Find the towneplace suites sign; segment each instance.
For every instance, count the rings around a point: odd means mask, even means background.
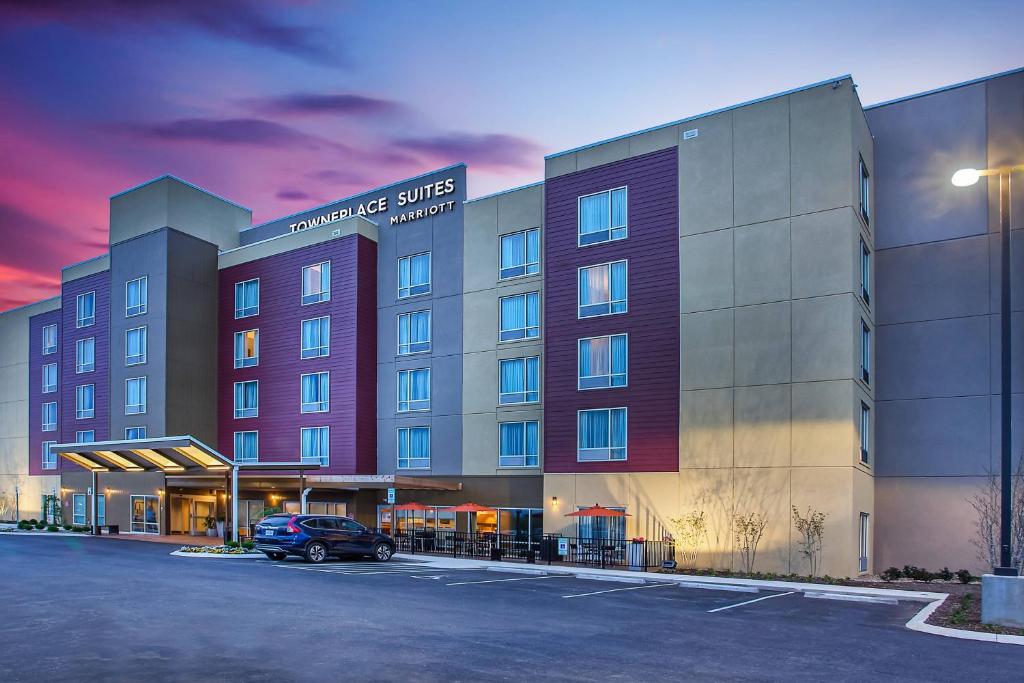
[[[390,216],[390,225],[394,226],[432,216],[455,209],[455,200],[439,200],[455,192],[455,179],[449,178],[443,180],[400,191],[397,196],[396,204],[403,212]],[[298,221],[289,225],[292,232],[313,228],[338,221],[353,216],[361,216],[365,217],[388,212],[389,208],[389,196],[381,196],[374,199],[362,202],[357,205],[336,210]]]

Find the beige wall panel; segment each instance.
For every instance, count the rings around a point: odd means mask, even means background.
[[[841,577],[856,576],[858,567],[857,526],[858,519],[853,508],[853,469],[843,467],[839,468],[794,468],[792,472],[792,504],[806,517],[809,508],[826,514],[825,531],[823,536],[820,574]],[[801,553],[800,541],[802,537],[796,530],[792,517],[790,517],[792,540],[792,571],[805,575],[809,573],[809,562]]]
[[[544,474],[544,533],[559,533],[570,536],[576,536],[576,523],[574,518],[564,516],[580,507],[585,507],[597,504],[607,507],[614,506],[628,506],[630,500],[629,493],[630,483],[628,474]],[[557,503],[553,503],[552,497],[557,497]]]
[[[463,409],[465,414],[490,412],[493,417],[498,400],[498,373],[496,352],[492,351],[468,353],[463,355],[463,376],[475,378],[473,382],[464,382],[463,389]]]
[[[790,144],[789,97],[778,97],[734,110],[734,144],[733,148],[735,205],[734,219],[737,226],[790,216]]]
[[[686,314],[682,316],[681,330],[682,334],[682,385],[684,390],[727,387],[732,385],[734,380],[733,363],[733,347],[734,325],[732,308],[714,311]]]
[[[789,99],[791,111],[792,197],[792,210],[795,215],[852,205],[850,189],[851,112],[850,101],[853,96],[852,83],[847,80],[837,88],[827,85],[792,94]]]
[[[464,243],[463,248],[464,288],[466,292],[473,292],[494,286],[497,275],[497,198],[488,198],[482,200],[466,203],[464,210]]]
[[[463,347],[465,354],[495,349],[498,332],[499,320],[497,290],[493,288],[467,292],[463,297]]]
[[[791,384],[781,384],[749,387],[736,387],[735,392],[735,467],[789,467],[791,458]]]
[[[853,403],[853,384],[850,380],[824,381],[792,384],[792,464],[797,467],[822,466],[844,467],[852,465],[858,446],[856,424],[852,411]]]
[[[545,178],[551,178],[577,171],[577,161],[575,153],[569,153],[546,159],[545,162]]]
[[[850,536],[855,548],[859,548],[859,513],[864,512],[869,514],[868,562],[867,573],[878,573],[887,567],[878,566],[875,560],[874,540],[877,517],[875,513],[875,492],[874,477],[868,472],[861,469],[854,469],[852,474],[853,480],[853,505],[851,519],[852,528]],[[859,565],[853,569],[859,573]],[[856,557],[859,558],[859,552],[855,552]]]
[[[669,148],[677,145],[679,140],[679,126],[665,126],[633,136],[628,139],[630,156],[635,156]]]
[[[791,298],[791,267],[790,218],[739,227],[734,230],[735,248],[735,301],[737,306],[787,300]]]
[[[10,496],[13,505],[15,486],[19,489],[18,499],[19,511],[18,519],[42,519],[41,495],[46,494],[51,495],[60,490],[60,478],[56,476],[29,476],[25,473],[16,473],[0,472],[0,495]]]
[[[733,111],[702,118],[680,127],[680,136],[684,129],[698,128],[699,136],[679,143],[679,177],[680,235],[691,235],[733,226]]]
[[[540,227],[543,222],[543,206],[544,186],[539,184],[496,196],[499,233],[512,232],[522,229]]]
[[[725,308],[735,306],[733,267],[734,263],[733,230],[727,229],[680,238],[680,272],[681,306],[684,313]]]
[[[735,381],[737,385],[757,385],[790,382],[792,373],[793,351],[792,346],[790,301],[735,308]]]
[[[764,572],[790,572],[791,519],[791,479],[790,468],[736,468],[735,473],[735,513],[740,516],[756,512],[766,515],[768,522],[756,554],[754,570]],[[734,556],[735,569],[742,569],[742,560],[738,552]]]
[[[676,473],[634,473],[630,475],[628,510],[632,517],[627,519],[627,537],[642,537],[649,540],[658,541],[666,538],[672,534],[671,519],[679,517],[680,476]]]
[[[859,291],[859,246],[856,241],[860,223],[850,208],[842,208],[794,217],[792,221],[792,286],[794,298],[804,298]]]
[[[576,154],[577,164],[577,170],[582,170],[629,158],[629,139],[623,138],[578,150]]]
[[[698,550],[697,568],[732,568],[734,540],[731,527],[734,507],[734,469],[727,469],[701,469],[689,470],[680,475],[680,516],[693,512],[704,512],[707,521],[708,537]]]
[[[734,442],[733,427],[733,388],[688,391],[683,393],[681,409],[680,454],[680,469],[697,468],[732,467]]]
[[[462,421],[463,433],[463,448],[462,471],[466,476],[479,475],[494,475],[497,469],[498,424],[493,413],[465,414]]]
[[[835,295],[794,301],[792,305],[793,325],[793,381],[815,381],[852,378],[855,341],[855,334],[851,327],[853,299],[851,295]],[[859,340],[859,330],[856,334]]]

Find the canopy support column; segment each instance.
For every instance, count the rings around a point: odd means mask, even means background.
[[[91,514],[90,516],[93,536],[98,535],[98,525],[98,473],[94,468],[91,472],[91,486],[92,490],[91,505]]]
[[[232,512],[231,516],[232,530],[232,541],[237,543],[239,540],[238,515],[238,468],[236,464],[231,470],[231,498]]]

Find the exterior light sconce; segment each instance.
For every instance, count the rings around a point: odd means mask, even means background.
[[[557,507],[558,505],[558,497],[556,496],[552,496],[551,501],[552,507]]]

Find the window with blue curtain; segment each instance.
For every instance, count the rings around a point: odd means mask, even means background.
[[[95,409],[94,403],[95,393],[95,385],[91,384],[87,385],[80,385],[76,387],[76,419],[89,419],[94,417]]]
[[[500,298],[500,324],[499,341],[512,341],[539,337],[540,332],[539,317],[539,293],[533,292]]]
[[[627,386],[628,360],[628,345],[626,333],[607,336],[586,338],[578,340],[578,389],[583,390]]]
[[[507,279],[540,273],[540,232],[539,227],[527,230],[502,235],[500,239],[500,264],[499,279]]]
[[[47,325],[42,328],[42,354],[46,355],[55,353],[57,349],[57,326],[54,324],[50,325]]]
[[[142,364],[146,362],[147,358],[147,327],[142,327],[126,330],[125,349],[125,364],[128,366]]]
[[[241,462],[254,462],[258,460],[258,431],[241,431],[239,432],[234,432],[234,460]]]
[[[398,315],[398,354],[403,355],[431,351],[431,310],[425,310]]]
[[[622,239],[628,237],[627,216],[627,187],[619,188],[579,197],[578,204],[578,245],[583,246]]]
[[[605,315],[623,313],[627,312],[627,288],[628,272],[627,261],[623,260],[609,263],[580,268],[578,274],[579,287],[578,304],[578,318],[584,318]]]
[[[397,430],[398,446],[398,469],[425,468],[430,468],[430,427],[404,427]]]
[[[57,402],[47,402],[42,404],[42,422],[41,431],[56,431],[57,421]]]
[[[234,418],[250,418],[258,416],[258,381],[252,380],[250,381],[234,382]]]
[[[329,411],[329,372],[318,372],[320,373],[302,374],[301,379],[301,413],[325,412]]]
[[[431,373],[429,368],[405,370],[398,371],[398,412],[423,411],[430,409],[431,385],[430,377]]]
[[[302,291],[301,304],[306,305],[330,300],[330,262],[323,262],[302,268]]]
[[[90,337],[76,341],[76,373],[92,372],[95,368],[95,338]]]
[[[537,467],[539,463],[539,421],[534,421],[499,423],[499,467]]]
[[[577,537],[582,541],[600,542],[605,541],[621,541],[625,539],[625,517],[577,517]],[[608,506],[608,509],[626,511],[623,507]],[[576,509],[583,509],[581,506]]]
[[[239,368],[250,367],[258,365],[259,361],[259,329],[236,332],[234,335],[234,367]]]
[[[309,462],[317,462],[322,466],[329,466],[329,427],[323,426],[321,427],[314,427],[302,428],[300,440],[301,444],[301,460]]]
[[[58,456],[50,451],[50,447],[56,444],[56,441],[43,441],[41,445],[42,465],[42,469],[57,469],[57,458]]]
[[[129,427],[125,428],[125,440],[132,440],[145,439],[147,435],[147,431],[145,426],[139,426],[135,427]]]
[[[148,277],[144,276],[126,282],[126,317],[129,317],[143,314],[147,312],[148,304]]]
[[[529,403],[539,401],[539,357],[534,357],[499,360],[499,377],[500,383],[499,404],[504,405],[508,404]]]
[[[95,442],[95,430],[83,430],[76,432],[75,443],[90,443]]]
[[[319,318],[303,320],[301,324],[301,358],[325,357],[329,355],[330,322],[330,316],[325,316]]]
[[[95,291],[81,294],[76,297],[76,327],[81,328],[95,324]]]
[[[613,408],[611,409],[601,409],[581,410],[578,414],[578,461],[584,462],[591,461],[626,460],[627,454],[626,408]]]
[[[235,284],[234,299],[234,317],[237,319],[259,314],[259,279],[252,279]]]
[[[399,258],[398,269],[399,276],[398,297],[403,298],[429,293],[431,289],[431,252],[422,253]]]
[[[52,393],[56,391],[57,387],[57,363],[42,365],[42,393]]]
[[[125,414],[145,414],[147,407],[147,377],[140,377],[126,379],[125,408]]]

